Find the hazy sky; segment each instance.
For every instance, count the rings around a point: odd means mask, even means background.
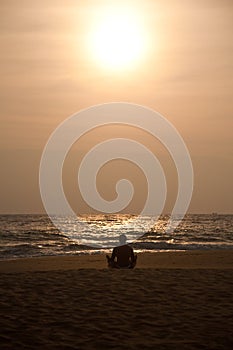
[[[233,0],[190,0],[94,1],[48,0],[42,1],[18,0],[1,0],[0,5],[0,64],[1,78],[0,82],[1,120],[0,143],[1,164],[0,197],[0,213],[35,213],[44,212],[40,197],[38,179],[40,157],[47,140],[55,128],[69,116],[83,108],[97,104],[115,101],[132,102],[150,107],[165,116],[178,130],[187,144],[193,163],[195,179],[193,197],[189,209],[190,213],[233,212],[233,150],[232,146],[233,114]],[[92,35],[101,24],[103,14],[109,13],[110,18],[116,6],[126,12],[136,14],[142,29],[146,46],[132,65],[116,69],[107,67],[98,60],[97,52],[92,51]],[[71,149],[64,166],[64,190],[74,210],[87,212],[88,208],[81,199],[77,188],[76,177],[77,166],[85,152],[97,142],[112,137],[130,137],[144,144],[158,156],[164,168],[168,184],[168,195],[165,211],[170,212],[177,193],[177,180],[174,165],[162,146],[150,136],[136,129],[119,127],[115,128],[105,127],[87,135]],[[128,177],[135,185],[135,197],[129,211],[139,210],[146,196],[146,184],[142,173],[131,164],[121,161],[116,161],[102,169],[99,175],[99,190],[106,199],[114,199],[114,184],[120,177]]]

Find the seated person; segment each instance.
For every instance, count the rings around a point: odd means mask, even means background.
[[[111,268],[134,268],[136,264],[137,258],[136,254],[135,256],[133,250],[130,246],[126,244],[126,237],[123,233],[119,238],[120,245],[114,248],[111,256],[110,258],[107,254],[108,266]],[[116,262],[115,260],[116,257]]]

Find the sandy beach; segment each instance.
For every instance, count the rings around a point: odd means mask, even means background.
[[[233,339],[233,251],[203,251],[148,253],[139,254],[137,267],[133,270],[113,270],[107,269],[104,255],[49,257],[0,261],[1,284],[0,313],[0,339],[1,349],[169,349],[232,349]]]

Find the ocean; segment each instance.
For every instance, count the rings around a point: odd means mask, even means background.
[[[87,215],[82,216],[78,226],[73,227],[68,218],[62,217],[64,223],[66,228],[62,233],[56,228],[47,215],[0,215],[0,260],[28,257],[59,255],[96,254],[110,251],[112,246],[117,245],[117,240],[120,234],[123,233],[132,240],[131,244],[136,252],[148,251],[149,252],[159,251],[219,249],[233,249],[233,215],[222,215],[214,213],[212,214],[187,214],[178,226],[172,231],[166,232],[169,215],[162,216],[156,221],[151,218],[145,217],[138,223],[134,216],[130,215],[117,214],[113,215]],[[134,241],[131,237],[137,237]],[[85,237],[86,241],[82,238]]]

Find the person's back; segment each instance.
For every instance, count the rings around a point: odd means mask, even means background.
[[[134,255],[133,250],[130,246],[126,245],[123,245],[121,246],[116,247],[113,249],[112,258],[113,261],[115,258],[116,256],[116,262],[119,267],[127,267],[134,259]]]
[[[122,268],[131,268],[135,267],[137,258],[138,257],[134,255],[133,249],[128,245],[124,243],[126,243],[126,236],[122,234],[119,238],[121,245],[114,248],[112,254],[111,258],[107,255],[108,263],[109,267]],[[115,260],[116,257],[116,262]]]

